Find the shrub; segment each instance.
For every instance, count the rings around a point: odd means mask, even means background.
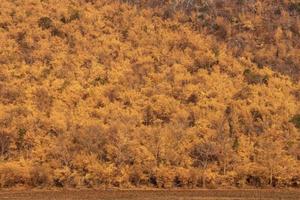
[[[290,121],[294,124],[296,128],[300,129],[300,114],[295,114],[297,115],[294,115],[292,119]]]
[[[252,92],[250,88],[249,87],[245,87],[241,89],[241,90],[234,94],[233,99],[236,100],[245,100],[249,98],[251,96]]]
[[[153,109],[152,108],[152,107],[148,105],[144,110],[144,115],[143,119],[144,117],[143,124],[147,126],[149,125],[152,125],[154,121],[155,118]]]
[[[118,169],[113,170],[110,177],[111,177],[111,179],[110,184],[115,187],[127,187],[131,186],[129,184],[130,177],[129,179],[129,167],[125,165],[123,166],[118,166]]]
[[[52,27],[52,20],[48,17],[41,17],[38,22],[39,27],[43,29],[44,31],[44,29],[48,29]]]
[[[80,12],[77,10],[73,10],[70,15],[69,18],[67,18],[64,16],[62,16],[60,20],[62,21],[60,22],[66,23],[64,24],[69,23],[75,20],[79,20],[80,18]]]
[[[80,18],[80,14],[78,10],[74,10],[74,12],[73,10],[69,18],[69,22],[73,21],[74,20],[79,20]]]
[[[198,101],[198,96],[195,94],[191,94],[187,99],[186,101],[188,104],[191,103],[196,105]]]
[[[9,85],[0,84],[0,102],[4,104],[11,104],[15,103],[22,98],[23,93],[22,92],[19,88],[9,86]]]
[[[143,166],[135,166],[130,170],[129,179],[130,183],[134,185],[134,186],[138,186],[142,184],[147,184],[147,177],[145,173],[143,172],[142,167]]]
[[[156,169],[155,174],[154,176],[157,184],[157,187],[162,188],[169,188],[173,187],[175,178],[176,177],[176,173],[171,169],[167,167],[161,167]]]
[[[299,187],[300,185],[300,175],[299,175],[292,177],[291,182],[291,186],[294,187]]]
[[[53,101],[53,97],[49,94],[48,90],[44,88],[39,88],[35,90],[34,96],[36,105],[39,110],[47,113],[49,112],[52,106]]]
[[[7,23],[0,23],[0,28],[5,29],[3,30],[7,31],[9,30],[8,26],[9,28],[9,24]]]
[[[300,2],[298,3],[290,3],[288,9],[289,7],[289,11],[291,12],[295,11],[299,13],[300,13]]]
[[[85,176],[84,180],[85,184],[89,187],[95,186],[108,185],[110,181],[110,173],[111,175],[114,169],[112,165],[106,165],[102,163],[93,161],[95,162],[91,163],[90,162],[87,166],[87,173]]]
[[[263,117],[260,111],[253,109],[252,111],[251,109],[251,114],[254,121],[257,121],[262,120],[263,122]]]
[[[96,78],[95,79],[93,84],[96,85],[104,85],[108,83],[108,81],[107,77],[103,77],[99,76]]]
[[[245,79],[248,84],[266,84],[267,86],[269,78],[267,75],[261,75],[251,71],[250,69],[246,69],[243,74],[244,74]]]
[[[65,33],[57,28],[53,28],[51,32],[51,35],[54,36],[61,38],[65,38],[67,36],[66,33]]]
[[[39,166],[36,166],[32,167],[29,173],[30,176],[29,185],[36,187],[41,186],[46,186],[48,185],[50,181],[49,174],[48,170],[43,167]]]
[[[53,183],[55,187],[64,187],[68,185],[69,185],[71,177],[71,171],[68,167],[64,167],[64,168],[54,170],[54,172]]]
[[[234,186],[236,184],[237,174],[236,172],[231,171],[229,172],[225,175],[220,175],[216,177],[216,186],[226,187],[230,186]]]
[[[2,157],[8,154],[9,153],[9,149],[11,140],[10,135],[8,135],[8,134],[4,132],[0,132],[0,157]]]
[[[18,135],[16,143],[17,148],[20,152],[24,147],[24,143],[25,137],[27,130],[23,128],[20,128],[18,131]]]
[[[0,188],[5,188],[12,187],[18,185],[22,185],[26,183],[29,177],[28,175],[28,171],[25,167],[21,167],[19,163],[11,162],[7,162],[9,163],[1,163],[0,166]]]
[[[297,100],[300,101],[300,89],[290,92],[293,94],[291,95],[294,95]]]
[[[176,176],[174,182],[175,186],[180,187],[192,187],[196,185],[196,180],[194,176],[191,175],[195,175],[190,172],[190,170],[183,168],[179,168],[177,169],[176,170]]]
[[[212,53],[207,53],[203,55],[202,56],[196,57],[194,63],[190,66],[188,67],[188,71],[192,74],[197,72],[201,69],[204,69],[209,71],[210,73],[212,70],[213,66],[218,64],[218,60],[216,59]]]

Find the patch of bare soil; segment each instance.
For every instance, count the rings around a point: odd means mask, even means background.
[[[282,199],[291,199],[296,200],[300,199],[300,190],[70,190],[48,191],[37,191],[33,190],[19,191],[11,191],[7,190],[5,191],[0,191],[0,200],[8,199],[19,200],[40,200],[38,199],[47,200],[200,200],[207,199],[211,200],[214,199],[218,200],[233,199]]]

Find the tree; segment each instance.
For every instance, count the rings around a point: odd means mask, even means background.
[[[194,160],[194,165],[197,167],[201,167],[202,169],[202,187],[205,188],[206,188],[206,177],[207,169],[211,163],[218,161],[218,155],[216,143],[215,143],[211,141],[204,141],[200,143],[195,145],[191,151],[191,156]]]
[[[10,147],[11,139],[8,133],[2,132],[0,132],[0,156],[3,160],[3,157],[5,160],[5,158],[9,152]]]

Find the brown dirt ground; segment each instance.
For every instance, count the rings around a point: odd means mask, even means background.
[[[11,200],[40,200],[38,199],[47,200],[197,200],[210,199],[208,200],[217,199],[215,200],[232,199],[238,200],[245,199],[281,199],[279,200],[287,199],[300,200],[300,190],[54,190],[22,190],[18,191],[10,190],[0,190],[0,200]]]

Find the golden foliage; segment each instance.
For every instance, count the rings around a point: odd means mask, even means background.
[[[280,26],[274,31],[274,43],[253,48],[260,42],[245,45],[240,42],[252,38],[246,33],[253,31],[258,35],[266,3],[255,4],[256,18],[246,12],[237,17],[229,3],[225,3],[232,14],[231,25],[226,25],[227,17],[216,16],[215,24],[209,28],[194,19],[199,13],[193,9],[191,16],[176,11],[176,7],[184,6],[187,1],[170,1],[164,6],[157,1],[145,7],[118,1],[55,0],[51,1],[24,0],[16,1],[2,0],[0,18],[0,187],[11,187],[19,185],[65,187],[136,187],[143,186],[167,188],[176,187],[221,187],[232,186],[245,187],[249,186],[300,187],[300,149],[299,119],[300,107],[299,98],[300,84],[289,77],[272,70],[277,60],[283,60],[291,65],[299,64],[299,50],[292,41],[297,38],[295,30],[300,24],[294,24],[291,32]],[[214,15],[209,6],[201,8],[201,17],[209,22]],[[291,12],[297,13],[297,5],[292,4]],[[287,20],[283,12],[278,21]],[[237,28],[244,31],[236,33]]]

